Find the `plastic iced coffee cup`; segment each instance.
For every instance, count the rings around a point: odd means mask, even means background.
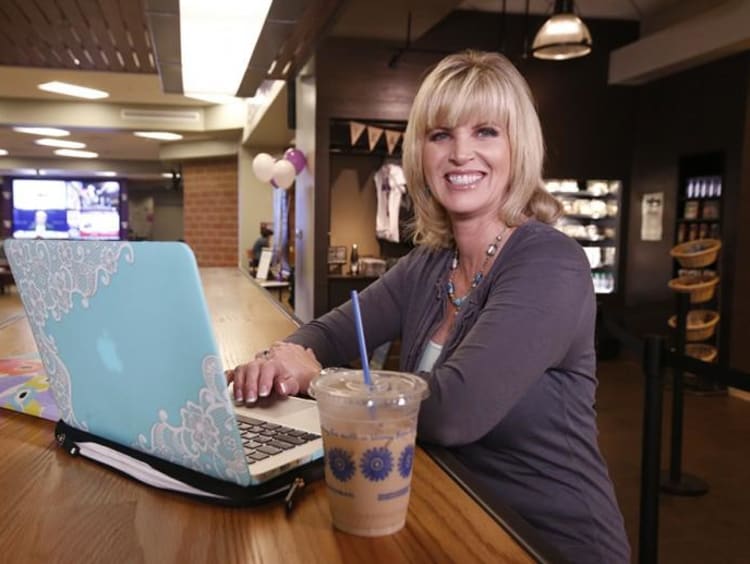
[[[371,371],[372,386],[365,385],[361,371],[337,369],[324,371],[311,383],[310,393],[317,401],[319,411],[325,455],[325,477],[333,524],[339,530],[361,536],[380,536],[394,533],[404,527],[409,502],[418,413],[421,401],[428,395],[427,382],[413,374],[383,371]]]

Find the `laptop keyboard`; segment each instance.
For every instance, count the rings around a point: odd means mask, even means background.
[[[265,421],[247,418],[237,421],[245,452],[249,465],[274,455],[304,444],[320,437],[319,435],[298,430]]]

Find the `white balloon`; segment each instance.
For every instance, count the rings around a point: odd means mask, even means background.
[[[296,176],[296,171],[294,165],[286,159],[280,159],[273,164],[273,173],[272,177],[274,181],[280,188],[287,189],[293,184]]]
[[[257,179],[263,182],[269,182],[273,176],[273,168],[275,161],[273,157],[266,153],[258,153],[253,160],[252,165],[253,171]]]

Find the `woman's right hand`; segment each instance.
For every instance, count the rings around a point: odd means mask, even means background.
[[[269,349],[256,354],[255,359],[226,372],[228,382],[234,382],[234,399],[236,404],[253,404],[258,398],[267,397],[274,391],[281,396],[286,396],[306,393],[311,380],[318,375],[322,368],[312,350],[293,343],[277,342]]]

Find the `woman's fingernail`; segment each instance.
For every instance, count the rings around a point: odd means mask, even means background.
[[[288,394],[288,386],[285,382],[281,382],[279,385],[280,389],[283,394]]]
[[[265,397],[268,396],[270,391],[268,387],[264,386],[261,386],[259,390],[259,394],[261,397]]]

